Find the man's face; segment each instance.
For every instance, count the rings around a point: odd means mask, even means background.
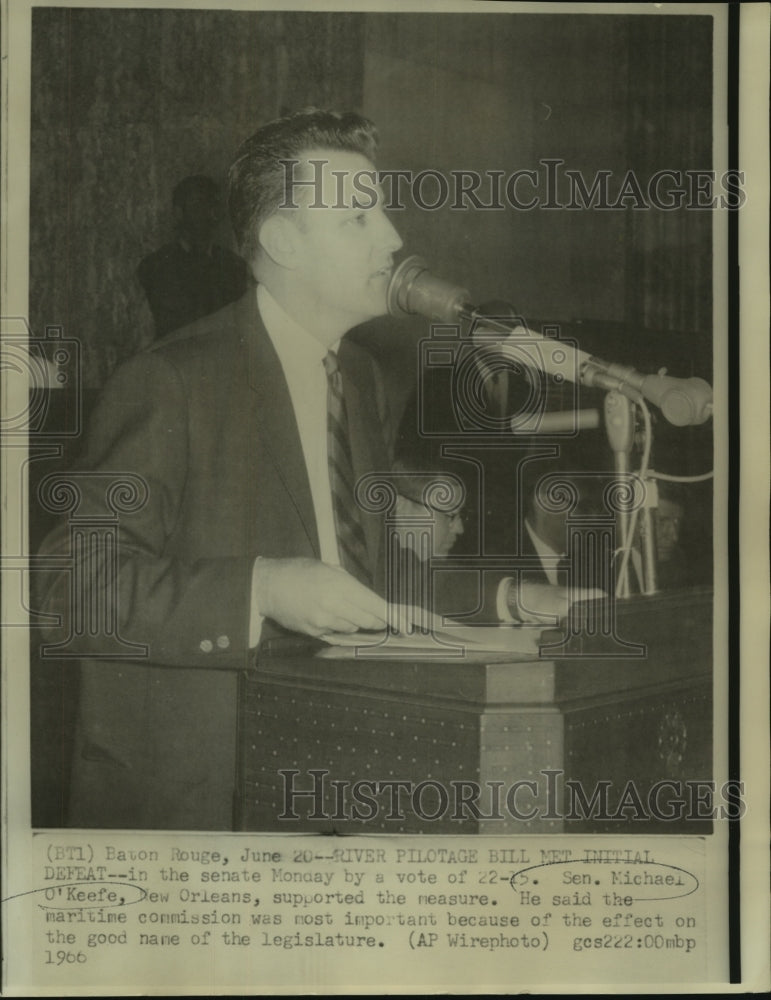
[[[418,528],[432,525],[432,555],[440,557],[448,556],[459,536],[465,532],[462,513],[463,493],[454,486],[449,485],[456,503],[448,510],[438,508],[425,501],[431,496],[430,488],[421,498],[421,491],[431,486],[432,481],[442,483],[440,490],[443,502],[442,507],[448,506],[446,492],[448,484],[440,479],[435,479],[429,472],[424,479],[413,479],[412,485],[414,496],[422,499],[409,498],[400,492],[397,497],[396,512],[396,523],[401,545],[414,549],[421,558],[426,554],[418,551]]]
[[[438,511],[434,512],[433,552],[435,556],[447,556],[453,548],[458,537],[464,533],[464,529],[461,510],[450,513]]]
[[[677,502],[664,497],[660,497],[655,517],[657,557],[660,562],[670,561],[679,542],[680,526],[683,515],[683,506]]]
[[[360,323],[387,312],[386,295],[392,271],[392,257],[403,243],[384,212],[382,192],[377,189],[374,167],[368,159],[357,153],[322,149],[308,152],[295,170],[295,179],[314,179],[314,186],[299,186],[294,189],[293,200],[300,208],[285,210],[297,228],[292,276],[293,293],[300,297],[304,310],[318,316],[323,325],[339,326],[342,333]]]

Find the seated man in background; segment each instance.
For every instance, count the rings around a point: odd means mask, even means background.
[[[573,527],[588,532],[608,521],[608,512],[602,501],[603,488],[611,482],[610,458],[603,454],[604,438],[598,431],[588,430],[573,438],[548,438],[548,446],[559,448],[557,456],[529,457],[523,465],[521,484],[523,492],[521,508],[523,516],[521,521],[514,520],[514,526],[518,533],[518,552],[525,557],[538,557],[539,568],[527,571],[527,579],[545,581],[552,585],[566,586],[570,579],[574,585],[597,588],[606,593],[612,593],[611,565],[604,566],[594,560],[583,559],[577,564],[575,555],[569,552],[569,520],[573,519]],[[533,443],[534,452],[539,450],[537,438]]]
[[[433,575],[435,610],[481,624],[502,621],[536,621],[548,616],[553,622],[566,614],[571,601],[601,596],[597,593],[579,593],[581,586],[593,591],[600,586],[594,574],[589,580],[569,579],[565,565],[568,536],[567,509],[556,512],[538,502],[536,487],[544,476],[557,474],[571,485],[579,499],[575,510],[583,515],[597,509],[597,480],[587,475],[572,483],[570,477],[587,468],[601,468],[596,436],[588,440],[559,439],[559,451],[555,458],[555,437],[549,437],[540,459],[537,438],[533,442],[534,456],[518,448],[496,455],[497,467],[492,466],[490,450],[485,446],[475,449],[472,438],[464,440],[456,422],[458,410],[447,393],[428,382],[423,386],[422,414],[416,393],[408,398],[396,438],[393,482],[399,493],[394,522],[403,547],[413,549],[423,562],[453,554],[452,567],[435,564]],[[523,495],[515,498],[504,486],[514,481],[521,466]],[[486,568],[487,555],[499,568],[497,572]],[[426,526],[432,528],[431,550],[427,547]],[[538,570],[532,568],[536,555],[539,559]]]
[[[214,242],[214,235],[221,213],[218,187],[212,178],[194,174],[181,180],[173,190],[172,201],[177,239],[142,259],[136,272],[154,319],[156,337],[161,337],[202,317],[210,314],[241,297],[245,293],[247,282],[247,267],[242,258]]]
[[[395,475],[393,481],[398,493],[395,522],[402,546],[414,550],[419,558],[443,557],[448,555],[464,532],[464,505],[467,490],[457,473],[449,470],[452,463],[442,459],[441,446],[420,435],[413,425],[415,419],[414,398],[409,403],[397,435],[393,468]],[[432,545],[430,553],[418,548],[418,536],[411,526],[420,525],[423,520],[431,527]]]
[[[462,493],[439,474],[435,476],[429,475],[413,475],[408,478],[398,475],[407,471],[397,464],[394,468],[399,486],[396,511],[397,528],[402,546],[411,547],[422,557],[416,547],[415,533],[406,528],[406,524],[425,513],[429,519],[432,531],[432,547],[430,555],[434,557],[443,557],[449,555],[459,537],[464,533]],[[431,503],[432,494],[441,493],[443,504]],[[455,502],[448,501],[447,493],[455,493]]]

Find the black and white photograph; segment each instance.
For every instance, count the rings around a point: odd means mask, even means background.
[[[25,942],[2,987],[8,995],[324,992],[499,992],[763,989],[769,963],[743,937],[768,925],[767,903],[752,899],[748,852],[763,838],[768,719],[746,704],[767,694],[767,479],[768,451],[751,459],[746,416],[755,410],[761,449],[767,421],[767,268],[755,317],[747,217],[768,227],[767,155],[739,154],[741,100],[767,136],[767,53],[756,79],[766,87],[759,114],[744,76],[747,33],[768,37],[767,5],[691,4],[353,4],[336,10],[290,4],[28,3],[4,3],[3,532],[4,812],[9,845],[2,933],[16,922]],[[754,343],[761,371],[744,374]]]

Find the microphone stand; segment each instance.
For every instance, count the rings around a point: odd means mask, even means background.
[[[604,406],[605,426],[608,441],[614,456],[614,469],[618,486],[618,495],[621,496],[628,486],[628,478],[630,467],[630,456],[634,441],[635,422],[634,404],[617,390],[611,390],[606,394]],[[630,595],[629,570],[632,541],[630,537],[630,512],[619,504],[616,514],[616,520],[619,536],[618,545],[622,554],[629,547],[630,557],[622,557],[620,575],[616,588],[616,594],[622,598]]]
[[[634,442],[635,426],[635,404],[615,389],[606,394],[604,409],[606,434],[614,456],[614,470],[618,483],[619,495],[625,490],[630,470],[630,457]],[[651,509],[657,505],[657,485],[654,477],[646,475],[644,482],[645,492],[642,508],[636,512],[641,515],[640,536],[641,545],[639,555],[642,563],[639,573],[640,592],[645,595],[651,595],[657,592],[657,573],[654,523]],[[620,537],[620,547],[622,554],[621,573],[616,590],[617,596],[626,597],[630,595],[629,563],[633,554],[635,542],[633,527],[637,520],[628,510],[618,509],[617,521]],[[652,446],[652,441],[648,441],[648,447]]]
[[[648,595],[654,594],[658,591],[657,578],[657,559],[655,543],[655,533],[652,509],[658,506],[658,488],[655,478],[649,477],[645,480],[646,492],[646,497],[642,512],[641,538],[642,544],[643,572],[643,594]],[[653,502],[649,502],[649,498],[652,494]]]

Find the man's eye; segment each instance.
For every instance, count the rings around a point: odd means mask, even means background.
[[[362,212],[357,213],[354,217],[349,220],[352,223],[350,224],[362,226],[366,223],[366,213],[362,211]]]

